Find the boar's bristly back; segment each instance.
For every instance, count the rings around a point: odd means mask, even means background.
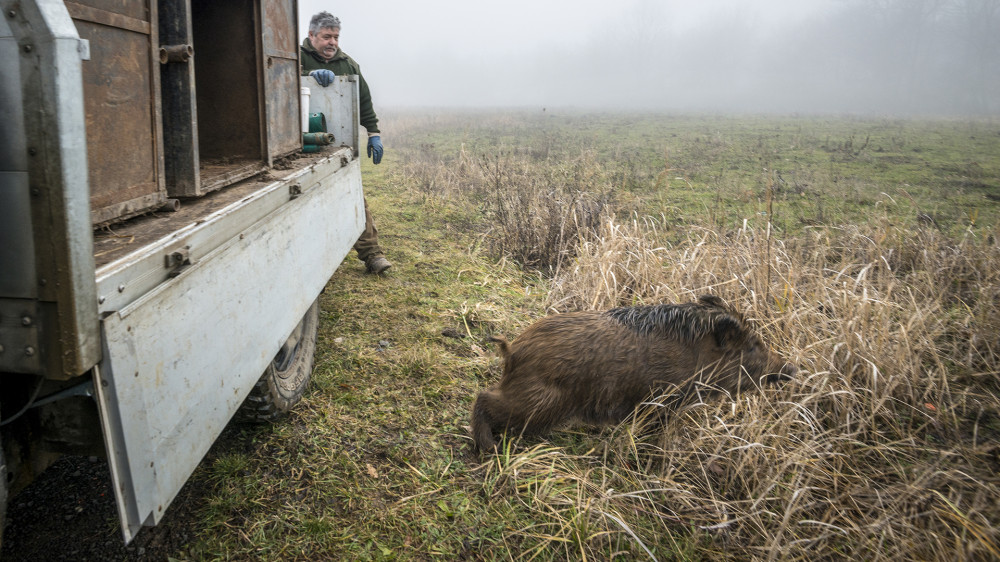
[[[733,327],[742,328],[744,324],[742,316],[731,311],[720,298],[710,295],[702,295],[697,303],[671,304],[614,308],[603,313],[609,318],[628,328],[646,336],[655,334],[668,338],[690,343],[710,335],[716,336],[720,329],[727,331]]]

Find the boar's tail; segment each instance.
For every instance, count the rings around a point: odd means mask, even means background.
[[[510,348],[508,340],[504,336],[500,335],[494,335],[490,336],[489,340],[498,344],[498,350],[502,358],[506,359],[510,354]]]

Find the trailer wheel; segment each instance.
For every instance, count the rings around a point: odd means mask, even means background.
[[[317,299],[281,348],[253,388],[237,414],[240,420],[250,422],[264,422],[271,421],[287,413],[301,398],[309,383],[314,364],[314,356],[317,338],[319,308]]]

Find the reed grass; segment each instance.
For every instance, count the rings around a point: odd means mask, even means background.
[[[394,268],[389,276],[371,278],[349,259],[332,279],[321,301],[320,343],[313,388],[287,422],[211,453],[202,477],[215,487],[204,508],[205,530],[183,559],[555,560],[988,560],[1000,558],[1000,205],[986,196],[1000,190],[1000,133],[994,123],[913,122],[843,119],[439,112],[385,114],[387,157],[379,167],[364,165],[366,193]],[[627,305],[689,301],[706,292],[718,295],[743,312],[771,346],[801,367],[797,380],[761,392],[691,401],[657,424],[659,396],[615,428],[568,427],[542,437],[505,439],[498,455],[476,456],[467,430],[474,394],[496,382],[501,370],[487,337],[500,332],[512,338],[542,314]]]
[[[673,414],[670,423],[649,431],[641,413],[574,454],[573,447],[525,444],[521,450],[507,449],[484,465],[484,490],[527,508],[535,523],[517,531],[535,540],[521,555],[528,559],[551,548],[567,559],[607,558],[624,549],[632,555],[672,558],[679,552],[698,559],[986,559],[1000,556],[1000,462],[1000,250],[995,232],[973,227],[949,236],[930,224],[902,226],[911,208],[887,196],[867,211],[865,223],[808,226],[789,236],[769,220],[784,202],[775,200],[774,171],[765,171],[759,213],[745,218],[735,229],[716,219],[686,226],[680,239],[666,216],[641,215],[634,205],[617,209],[601,162],[592,161],[587,174],[562,173],[565,163],[512,157],[506,153],[458,178],[482,204],[487,232],[497,232],[489,249],[529,268],[543,266],[551,281],[544,308],[549,312],[692,300],[702,293],[716,293],[744,312],[774,346],[803,369],[798,379],[781,389],[695,404]],[[840,159],[858,160],[872,142],[868,135],[858,144],[847,140],[831,151]],[[660,196],[670,186],[663,171],[653,180]],[[597,212],[580,213],[580,201],[601,201]],[[529,248],[551,257],[541,260]]]

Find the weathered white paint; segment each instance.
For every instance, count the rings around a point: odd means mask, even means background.
[[[353,245],[364,226],[363,198],[359,160],[353,159],[341,168],[340,162],[328,161],[310,172],[302,195],[291,199],[198,259],[175,278],[163,280],[132,302],[102,318],[102,326],[106,348],[96,384],[125,538],[129,541],[142,525],[156,524],[167,507]],[[227,231],[226,218],[242,216],[232,209],[215,217],[214,234]],[[106,271],[107,278],[126,274],[127,264],[119,263],[120,272]],[[269,192],[288,194],[288,185]]]

